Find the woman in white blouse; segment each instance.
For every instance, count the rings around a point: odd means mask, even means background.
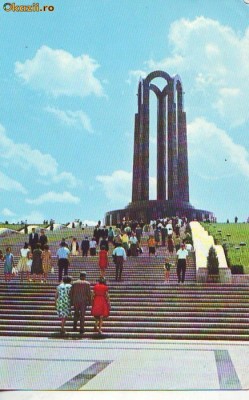
[[[28,262],[28,258],[30,251],[29,246],[27,242],[25,242],[23,248],[20,249],[21,256],[18,262],[17,267],[17,268],[20,273],[21,283],[23,280],[23,276],[25,272],[27,275],[27,280],[29,280],[30,274],[30,266]]]

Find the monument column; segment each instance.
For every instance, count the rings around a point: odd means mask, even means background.
[[[168,200],[178,200],[178,165],[176,133],[176,105],[174,99],[173,82],[171,82],[170,87],[168,98]]]
[[[142,111],[142,100],[143,82],[141,78],[138,87],[138,113],[135,114],[134,131],[134,146],[133,167],[133,171],[132,194],[132,202],[135,202],[141,200],[142,180],[142,170],[141,172],[142,166],[142,143],[141,139],[143,119]]]
[[[186,121],[186,113],[181,111],[178,117],[178,178],[179,192],[179,196],[183,202],[184,201],[189,202],[189,188],[188,165],[188,161],[187,144]]]
[[[140,174],[141,176],[140,169],[140,158],[141,160],[140,153],[140,147],[139,116],[138,114],[135,114],[134,139],[134,146],[133,167],[133,173],[132,194],[132,202],[138,201],[140,197],[141,189],[141,181]]]
[[[176,84],[177,98],[177,110],[178,116],[177,114],[178,134],[178,176],[179,196],[182,201],[189,202],[189,189],[188,166],[188,161],[187,144],[186,121],[186,114],[183,110],[183,91],[181,83],[179,79]]]
[[[156,97],[158,98],[157,113],[157,200],[166,200],[166,96],[161,93]]]
[[[141,138],[141,196],[141,200],[145,201],[149,200],[149,85],[147,81],[143,79],[143,94],[142,115]]]

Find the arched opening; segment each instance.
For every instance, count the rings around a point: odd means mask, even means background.
[[[167,174],[168,168],[167,164],[168,156],[168,117],[167,113],[168,107],[168,98],[169,86],[165,80],[160,77],[153,79],[153,82],[149,86],[150,91],[149,110],[149,140],[150,144],[149,159],[149,199],[166,200],[168,197],[168,179]]]

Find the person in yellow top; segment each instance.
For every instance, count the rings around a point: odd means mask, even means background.
[[[149,236],[147,243],[148,244],[149,252],[149,257],[152,254],[156,255],[155,254],[155,248],[156,244],[154,236]]]
[[[121,239],[122,241],[122,247],[125,249],[126,253],[126,255],[129,247],[129,237],[127,233],[125,231],[122,235]]]

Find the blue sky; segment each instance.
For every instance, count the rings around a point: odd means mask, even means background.
[[[139,76],[144,76],[156,69],[162,69],[171,75],[180,74],[183,84],[187,117],[190,188],[190,202],[197,208],[212,210],[220,221],[233,220],[236,214],[242,222],[249,216],[249,134],[249,6],[242,0],[83,0],[52,0],[40,3],[54,5],[54,12],[32,13],[6,12],[0,9],[0,188],[0,220],[16,222],[25,219],[34,224],[53,217],[58,222],[72,221],[76,218],[91,221],[102,219],[106,211],[125,207],[131,199],[134,115],[137,110],[137,87]],[[151,199],[155,194],[155,159],[156,133],[151,126],[150,151]],[[17,0],[16,5],[30,3]]]

